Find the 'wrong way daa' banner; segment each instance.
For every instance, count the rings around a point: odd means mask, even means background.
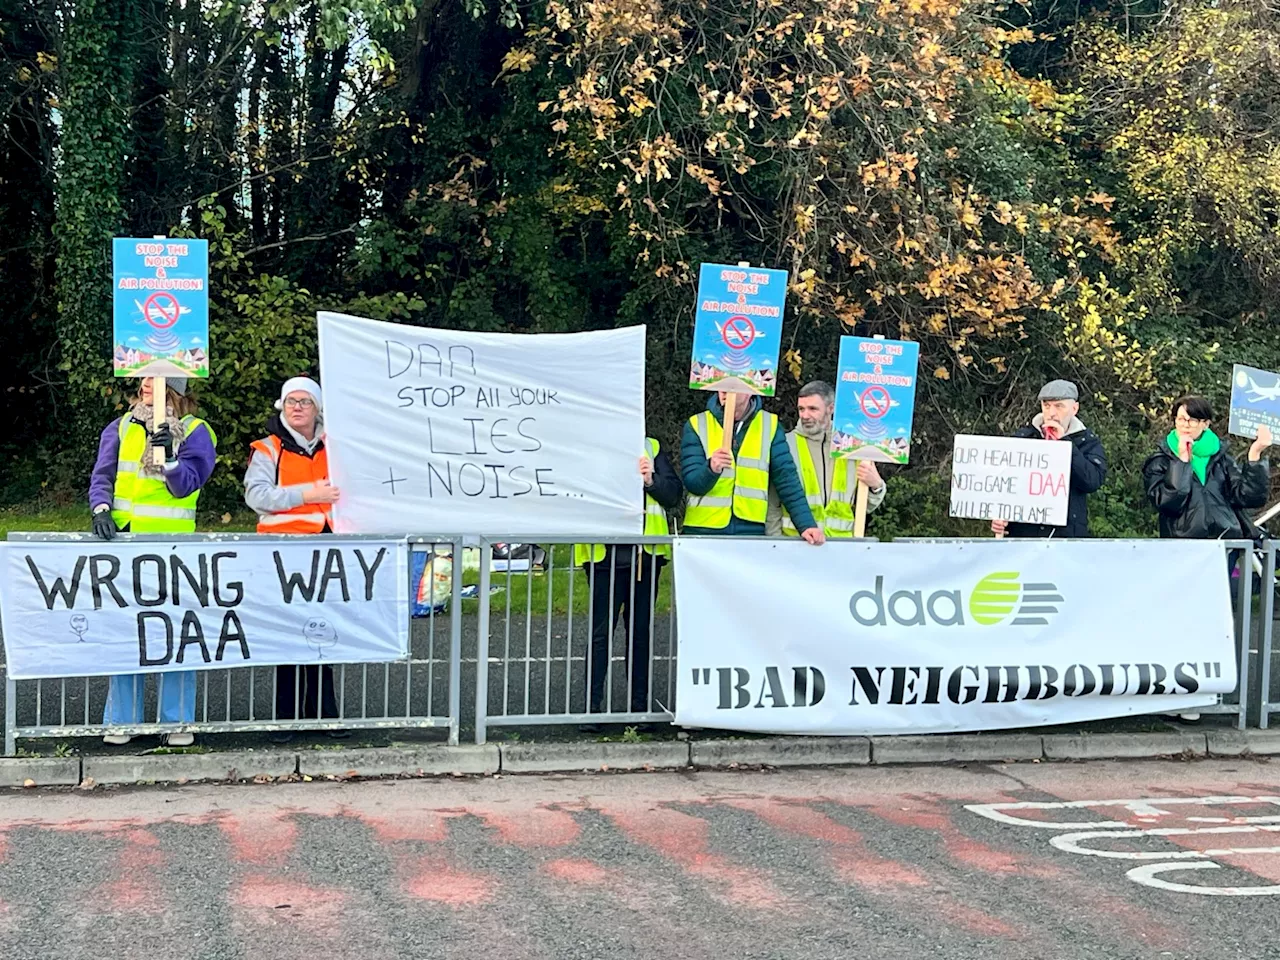
[[[680,537],[675,548],[679,659],[676,722],[681,725],[773,733],[847,735],[946,732],[1035,726],[1143,713],[1180,712],[1211,704],[1237,684],[1229,580],[1221,546],[1211,541],[1079,542],[1014,540],[983,543],[830,543],[818,549],[799,542]]]

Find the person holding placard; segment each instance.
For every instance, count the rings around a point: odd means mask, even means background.
[[[727,393],[721,390],[708,400],[707,410],[692,417],[684,426],[681,448],[682,477],[689,496],[683,531],[685,535],[757,536],[765,535],[770,485],[776,489],[782,506],[786,509],[806,543],[821,545],[826,538],[814,519],[785,436],[775,415],[762,411],[759,396],[736,396],[730,449],[725,449],[723,420]]]
[[[661,573],[670,555],[670,546],[613,544],[575,544],[574,563],[582,567],[589,580],[592,633],[588,677],[589,713],[605,713],[614,631],[620,616],[628,637],[628,654],[624,662],[630,672],[629,707],[631,713],[649,713],[649,661],[652,637],[651,626]],[[644,536],[667,536],[671,530],[666,511],[678,506],[683,490],[680,478],[657,440],[646,437],[646,453],[637,462],[645,493]],[[582,732],[599,732],[597,724],[582,725]]]
[[[322,392],[318,382],[308,377],[292,377],[282,385],[280,398],[275,405],[278,412],[267,421],[267,437],[254,442],[244,481],[246,504],[258,514],[258,533],[309,535],[331,533],[331,506],[339,500],[340,491],[329,483],[327,453],[324,445]],[[336,699],[333,667],[314,664],[303,666],[276,666],[275,720],[335,718],[341,716]],[[293,733],[281,731],[272,735],[273,742],[288,743]],[[330,731],[335,739],[349,736],[345,731]]]
[[[1269,490],[1269,465],[1263,457],[1273,440],[1269,427],[1260,426],[1245,463],[1239,463],[1227,454],[1218,436],[1210,428],[1214,413],[1208,401],[1201,396],[1185,396],[1172,404],[1173,427],[1159,447],[1143,464],[1143,478],[1147,496],[1159,515],[1159,531],[1161,538],[1198,539],[1255,539],[1255,528],[1243,510],[1264,507]]]
[[[835,391],[828,383],[815,381],[802,386],[797,403],[798,418],[796,428],[785,436],[789,450],[798,469],[808,503],[815,520],[828,538],[853,537],[856,484],[851,482],[848,473],[849,459],[832,459],[832,437]],[[770,486],[766,531],[769,536],[799,536],[799,531],[782,505],[776,487]],[[884,501],[886,486],[871,460],[859,460],[855,476],[868,487],[867,513],[874,511]]]
[[[216,436],[209,424],[195,416],[195,403],[187,394],[187,379],[171,377],[165,380],[166,418],[160,426],[153,430],[153,380],[145,377],[128,413],[110,423],[103,431],[89,489],[93,534],[109,541],[119,532],[142,534],[195,532],[198,496],[212,474],[216,461]],[[159,723],[193,723],[195,714],[196,675],[193,671],[159,674]],[[145,674],[112,676],[104,714],[104,725],[138,724],[143,720]],[[185,746],[195,742],[191,732],[169,734],[168,745]],[[130,736],[108,734],[103,741],[112,744],[128,744]]]
[[[1075,383],[1061,379],[1056,379],[1043,386],[1039,393],[1041,412],[1035,415],[1030,424],[1013,433],[1014,438],[1058,440],[1070,443],[1072,448],[1067,521],[1062,527],[1028,523],[1021,523],[998,519],[992,521],[991,529],[998,536],[1033,538],[1048,537],[1089,538],[1087,496],[1101,488],[1106,476],[1107,460],[1100,439],[1079,420],[1079,392]]]

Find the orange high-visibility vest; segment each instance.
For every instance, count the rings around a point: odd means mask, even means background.
[[[282,487],[307,486],[328,479],[327,451],[322,447],[310,458],[285,449],[279,436],[271,435],[264,439],[253,442],[252,448],[270,459],[276,467],[276,483]],[[258,533],[293,534],[319,534],[330,521],[331,504],[304,503],[283,512],[260,516],[257,527]]]

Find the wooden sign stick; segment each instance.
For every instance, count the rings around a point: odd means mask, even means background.
[[[869,487],[860,480],[856,480],[855,514],[853,535],[856,539],[865,536]]]
[[[167,398],[166,379],[163,375],[152,378],[153,386],[153,406],[152,429],[153,435],[167,420]],[[152,448],[153,452],[153,464],[163,467],[165,462],[165,455],[163,449],[157,446]]]
[[[723,418],[723,434],[721,450],[728,453],[732,453],[732,442],[735,428],[736,404],[736,394],[731,392],[726,395]]]

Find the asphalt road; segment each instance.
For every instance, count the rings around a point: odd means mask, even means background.
[[[1100,958],[1280,958],[1280,859],[1272,831],[1280,817],[1280,769],[1250,760],[1022,765],[705,774],[643,774],[545,778],[214,786],[83,792],[16,791],[0,798],[0,955],[9,960],[228,960],[232,958],[591,960],[934,958],[1093,960]],[[973,804],[1032,804],[975,811]],[[1062,802],[1111,801],[1105,805],[1062,807]]]

